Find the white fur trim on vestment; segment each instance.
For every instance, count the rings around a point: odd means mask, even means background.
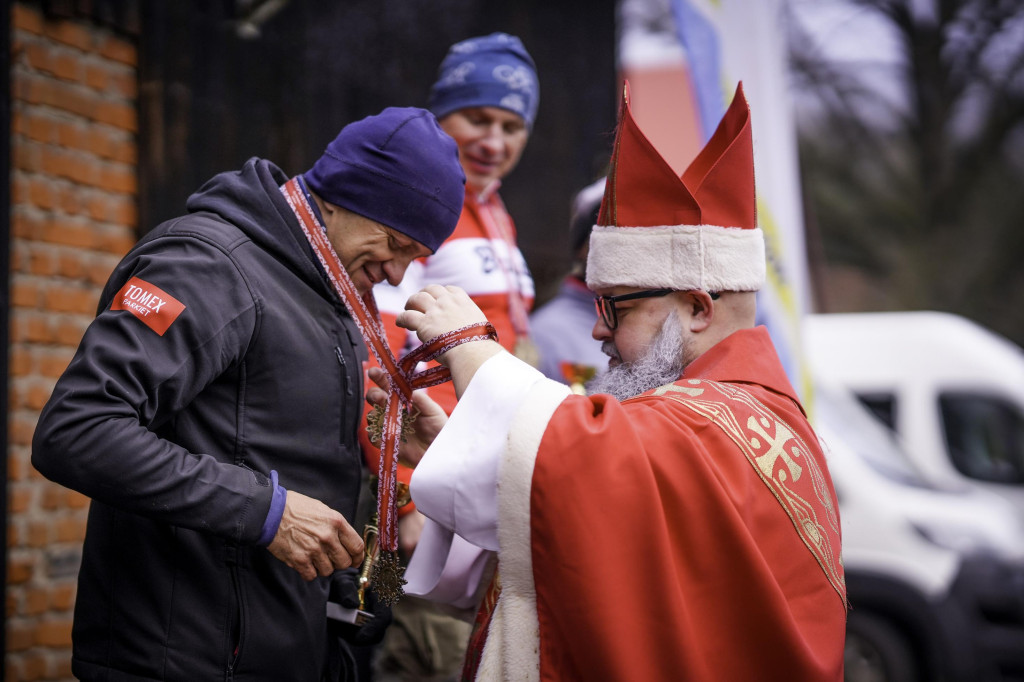
[[[757,291],[764,285],[766,274],[765,248],[763,233],[759,228],[751,229],[702,225],[685,225],[650,227],[621,227],[596,225],[593,229],[586,269],[588,286],[594,290],[619,286],[713,291]]]
[[[545,379],[535,383],[522,403],[509,431],[507,452],[499,467],[498,500],[499,573],[502,587],[499,600],[492,616],[477,676],[477,680],[520,680],[532,682],[540,679],[539,631],[532,563],[530,500],[534,467],[542,436],[553,413],[570,392],[565,385]]]

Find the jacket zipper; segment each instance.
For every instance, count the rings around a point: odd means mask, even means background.
[[[244,614],[241,585],[237,563],[230,561],[229,566],[233,589],[235,593],[238,623],[238,633],[228,665],[225,672],[225,678],[226,682],[232,682],[234,671],[240,659],[241,649],[245,634],[244,629]]]
[[[348,374],[347,363],[344,357],[344,353],[340,346],[335,346],[335,352],[342,370],[342,378],[346,396],[352,397],[352,389],[348,380]]]
[[[349,380],[348,367],[343,350],[340,346],[335,346],[335,353],[341,368],[343,398],[340,402],[340,416],[341,432],[339,435],[339,441],[342,445],[349,446],[348,434],[352,431],[347,418],[351,408],[353,393],[352,384]]]

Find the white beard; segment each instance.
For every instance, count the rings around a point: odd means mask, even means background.
[[[691,359],[692,340],[683,335],[682,323],[675,313],[668,316],[649,346],[638,360],[631,363],[622,363],[587,383],[586,387],[588,394],[604,393],[612,395],[617,401],[622,401],[663,385],[677,381]],[[617,350],[609,340],[603,344],[602,349],[607,355],[618,357]]]

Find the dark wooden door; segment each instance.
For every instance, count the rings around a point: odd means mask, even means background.
[[[537,281],[540,301],[552,292],[568,261],[568,212],[573,193],[601,173],[607,160],[615,121],[614,0],[521,0],[503,3],[476,0],[237,0],[149,0],[141,4],[140,55],[140,232],[182,212],[186,197],[215,173],[239,167],[252,155],[270,159],[291,175],[307,169],[344,124],[392,106],[422,106],[447,48],[457,40],[498,30],[519,35],[537,63],[541,88],[539,117],[519,168],[507,179],[502,193],[519,228],[521,245]],[[242,20],[249,14],[270,16],[253,30]]]

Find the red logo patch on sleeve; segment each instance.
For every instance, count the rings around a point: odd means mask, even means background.
[[[111,306],[111,310],[127,310],[158,334],[162,336],[185,308],[186,306],[159,288],[137,277],[132,277],[122,288],[114,298]]]

